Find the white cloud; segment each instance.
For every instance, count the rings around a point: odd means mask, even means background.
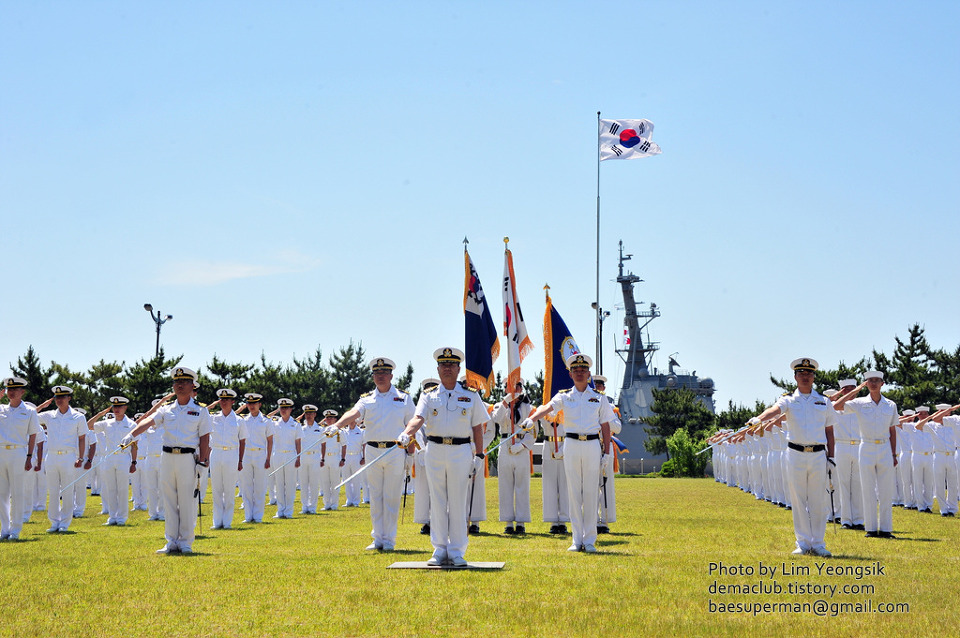
[[[157,284],[169,286],[211,286],[238,279],[247,279],[282,274],[306,272],[319,266],[321,261],[318,257],[305,255],[296,251],[286,250],[274,255],[267,255],[267,261],[259,263],[248,263],[224,261],[214,261],[199,259],[181,259],[178,263],[182,264],[176,271],[164,270],[157,273],[154,279]]]

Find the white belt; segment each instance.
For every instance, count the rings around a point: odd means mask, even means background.
[[[310,451],[302,452],[301,455],[313,455],[318,453],[320,452],[312,450]]]
[[[238,448],[236,447],[222,446],[213,446],[213,449],[216,449],[226,451],[231,451],[238,450]],[[254,448],[250,448],[248,449],[252,449]]]
[[[949,456],[950,456],[954,453],[952,452],[944,452],[942,451],[937,453],[942,454]]]
[[[4,444],[3,449],[9,450],[14,449],[20,449],[28,447],[25,445],[5,445]]]
[[[846,440],[836,439],[835,442],[838,443],[845,443],[855,445],[859,444],[861,442],[858,440]]]
[[[889,439],[876,439],[868,440],[866,439],[862,442],[867,443],[878,444],[882,444],[889,443]]]
[[[257,447],[246,447],[246,450],[249,451],[261,451],[265,448]]]
[[[296,452],[293,450],[276,450],[273,452],[278,453],[284,453],[293,454]]]

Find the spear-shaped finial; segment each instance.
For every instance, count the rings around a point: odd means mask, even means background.
[[[463,241],[464,247],[464,251],[467,252],[467,245],[469,242],[466,236],[465,236]]]

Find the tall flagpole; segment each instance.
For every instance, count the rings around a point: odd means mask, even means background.
[[[600,160],[599,143],[598,141],[597,152],[597,200],[596,221],[597,225],[596,236],[596,297],[593,305],[596,314],[595,335],[596,352],[595,365],[599,365],[601,344],[600,341],[600,316],[599,291],[599,283],[600,277],[599,273],[600,261]],[[597,129],[599,137],[600,114],[600,110],[597,113]],[[595,368],[598,374],[603,373],[599,368]]]

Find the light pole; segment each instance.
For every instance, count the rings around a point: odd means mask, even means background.
[[[610,316],[610,312],[598,307],[598,304],[594,302],[595,303],[591,303],[591,307],[598,311],[598,329],[597,342],[598,346],[597,353],[597,374],[603,375],[602,332],[604,320]]]
[[[154,315],[153,306],[147,302],[143,307],[150,315],[156,326],[156,344],[155,357],[159,357],[160,334],[162,325],[168,321],[173,319],[173,316],[168,314],[165,318],[161,318],[162,316],[158,309]]]

